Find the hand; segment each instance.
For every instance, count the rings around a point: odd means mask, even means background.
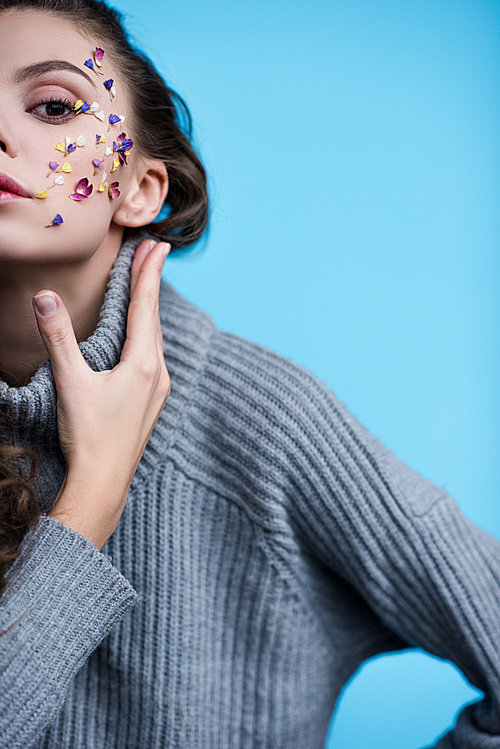
[[[59,295],[52,291],[45,290],[38,292],[33,301],[38,327],[50,359],[57,392],[57,417],[60,443],[66,462],[67,470],[64,482],[50,514],[90,538],[100,549],[114,531],[125,506],[129,488],[149,438],[170,394],[170,380],[163,354],[163,340],[159,316],[159,291],[164,259],[170,250],[170,244],[158,243],[148,254],[149,244],[149,239],[138,246],[131,268],[131,296],[128,314],[126,339],[120,361],[114,369],[95,373],[85,361],[79,348],[68,311]],[[38,313],[34,301],[42,295],[42,299],[55,298],[58,309],[50,316]]]

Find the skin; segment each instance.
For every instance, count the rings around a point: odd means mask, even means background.
[[[26,10],[0,12],[0,48],[2,52],[0,71],[0,169],[22,184],[32,196],[53,184],[56,174],[50,174],[49,161],[72,164],[72,173],[64,175],[65,184],[52,187],[46,199],[33,198],[0,202],[0,377],[11,387],[25,386],[48,356],[38,329],[32,305],[32,297],[43,290],[55,290],[63,300],[71,318],[77,342],[86,340],[95,330],[112,266],[121,246],[125,227],[138,227],[150,223],[160,211],[168,191],[168,174],[162,161],[144,157],[138,150],[136,137],[131,127],[131,107],[124,79],[106,49],[106,39],[89,40],[74,26],[55,14]],[[111,173],[113,155],[105,159],[106,182],[119,181],[120,197],[111,200],[107,191],[97,192],[103,173],[94,174],[92,159],[103,159],[106,145],[96,146],[96,133],[103,133],[110,147],[122,131],[135,142],[126,161]],[[20,68],[47,60],[63,60],[86,72],[95,86],[76,72],[52,71],[16,84],[13,77]],[[104,123],[89,114],[76,114],[67,107],[43,104],[52,98],[70,100],[72,107],[79,98],[90,103],[98,101],[105,114]],[[81,134],[88,144],[65,156],[54,148],[69,135],[73,142]],[[87,177],[94,189],[90,197],[77,202],[69,197],[82,177]],[[105,51],[100,76],[83,65],[84,61],[93,57],[96,45]],[[116,99],[112,101],[102,82],[110,78],[114,80]],[[125,121],[107,128],[109,113],[125,115]],[[46,228],[57,213],[62,215],[64,224]]]

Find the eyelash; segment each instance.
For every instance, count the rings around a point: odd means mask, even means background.
[[[69,99],[51,97],[51,98],[43,100],[39,102],[33,107],[31,111],[42,105],[55,104],[64,106],[71,110],[74,105]],[[53,116],[47,115],[41,117],[47,122],[54,122],[65,120],[72,113],[68,112],[69,113]]]

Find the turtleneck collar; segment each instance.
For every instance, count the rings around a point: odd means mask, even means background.
[[[47,359],[38,369],[28,384],[21,387],[10,387],[0,377],[0,415],[5,426],[0,426],[0,437],[15,445],[20,445],[49,453],[60,452],[57,424],[57,395],[50,360]],[[149,236],[144,232],[125,241],[122,245],[111,270],[104,301],[100,311],[96,329],[87,340],[79,343],[79,347],[85,360],[93,371],[102,371],[114,368],[119,363],[126,336],[127,314],[130,296],[130,282],[131,266],[136,249],[142,240]]]

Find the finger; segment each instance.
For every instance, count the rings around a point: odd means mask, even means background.
[[[159,357],[161,362],[164,362],[164,344],[162,331],[161,326],[161,320],[158,314],[157,331],[157,349]]]
[[[135,252],[131,269],[130,292],[130,300],[134,293],[141,266],[148,254],[153,250],[157,243],[156,240],[148,239],[140,243]]]
[[[32,302],[39,331],[42,338],[49,357],[56,385],[60,388],[67,382],[82,373],[82,365],[87,366],[78,345],[70,316],[60,296],[55,292],[48,290],[42,290],[33,297]]]
[[[129,306],[126,339],[122,354],[121,361],[127,361],[131,356],[138,362],[144,363],[152,360],[151,352],[158,348],[159,294],[164,261],[171,248],[171,244],[159,243],[144,260],[140,269],[134,293]]]

